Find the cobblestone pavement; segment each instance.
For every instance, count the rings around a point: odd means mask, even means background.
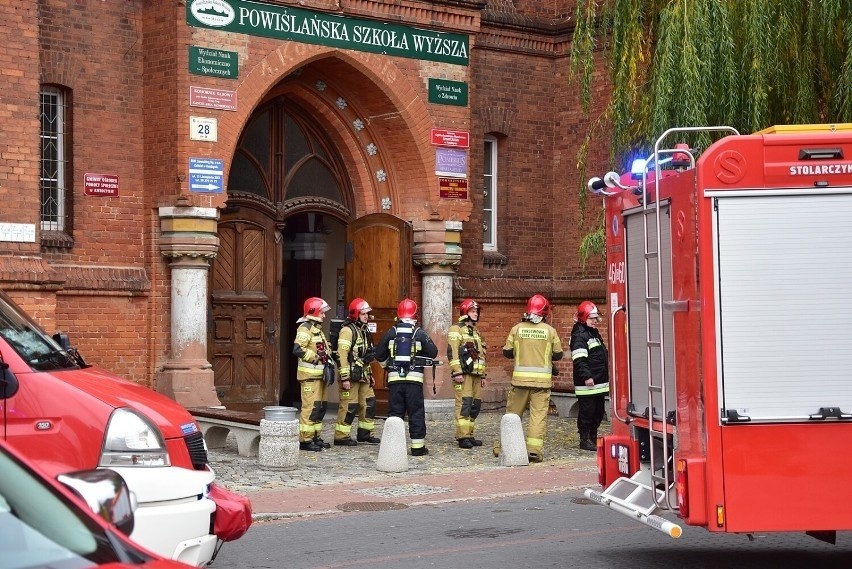
[[[297,489],[319,486],[372,481],[465,471],[481,471],[501,468],[492,452],[492,441],[499,439],[502,412],[482,412],[476,422],[476,438],[483,440],[483,446],[469,450],[459,448],[454,438],[455,429],[452,418],[427,421],[426,444],[430,454],[425,457],[409,457],[409,471],[400,473],[379,472],[376,467],[379,445],[360,444],[355,447],[332,447],[321,452],[299,452],[298,465],[294,468],[282,471],[261,469],[256,457],[242,457],[237,454],[235,440],[225,448],[210,450],[209,457],[218,482],[235,491],[247,493],[269,490]],[[543,463],[534,466],[552,466],[583,462],[585,468],[595,470],[593,453],[579,450],[575,419],[565,419],[549,414]],[[334,417],[326,417],[322,437],[327,442],[333,442]],[[376,436],[380,436],[385,421],[377,420]],[[600,431],[607,431],[610,424],[604,423]],[[525,429],[528,417],[524,417],[523,422]]]

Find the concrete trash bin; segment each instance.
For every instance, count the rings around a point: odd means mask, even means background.
[[[294,468],[298,465],[299,448],[298,439],[299,426],[295,407],[269,406],[264,408],[265,418],[260,420],[260,440],[258,452],[258,461],[261,468],[273,470],[284,470]]]

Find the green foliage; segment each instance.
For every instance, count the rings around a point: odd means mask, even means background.
[[[571,54],[571,74],[578,82],[583,108],[588,111],[591,103],[593,60],[595,50],[605,50],[612,91],[603,115],[612,132],[610,166],[622,171],[628,155],[648,155],[656,138],[670,127],[729,125],[746,134],[777,124],[801,124],[852,121],[852,1],[840,0],[578,0]],[[711,140],[706,136],[684,141],[693,146],[705,147]],[[586,156],[579,158],[580,176],[585,181]],[[580,253],[583,263],[590,246],[584,241]],[[586,138],[601,130],[597,121]],[[584,181],[578,191],[587,192]]]
[[[581,241],[579,249],[579,255],[581,262],[581,266],[584,272],[589,259],[605,256],[605,232],[602,220],[597,229],[585,235]]]

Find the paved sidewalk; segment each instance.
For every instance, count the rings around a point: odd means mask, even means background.
[[[250,497],[256,520],[293,518],[336,512],[379,510],[427,504],[594,487],[597,482],[595,454],[577,449],[576,420],[549,415],[543,462],[523,467],[501,467],[491,451],[492,441],[499,439],[501,412],[487,412],[478,417],[476,437],[484,441],[484,446],[469,450],[459,449],[454,438],[454,426],[451,418],[427,422],[427,446],[431,454],[424,457],[409,457],[409,470],[401,473],[385,473],[375,469],[379,445],[360,444],[355,447],[332,447],[319,453],[300,451],[298,467],[288,470],[266,470],[259,467],[256,457],[242,457],[237,454],[235,442],[225,449],[210,449],[210,460],[218,481],[227,487]],[[327,416],[322,437],[329,443],[333,440],[334,418]],[[377,436],[381,436],[384,421],[377,420]]]

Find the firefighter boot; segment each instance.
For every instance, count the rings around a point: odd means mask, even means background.
[[[597,447],[595,441],[590,439],[590,433],[586,431],[582,431],[580,434],[580,439],[579,448],[582,450],[592,451],[596,451]]]
[[[323,450],[323,447],[319,446],[312,440],[310,441],[303,441],[299,443],[299,449],[302,450],[315,452],[319,452]]]
[[[325,442],[321,437],[317,436],[315,436],[313,440],[313,443],[318,446],[322,449],[328,449],[332,446],[330,444]]]
[[[413,448],[411,450],[411,455],[414,456],[424,456],[429,454],[429,453],[428,449],[424,446],[425,447]]]
[[[458,444],[459,448],[466,449],[471,449],[475,446],[474,445],[471,438],[460,438],[462,439],[458,439]]]
[[[354,440],[348,437],[340,439],[334,439],[334,446],[357,446],[358,443]]]
[[[357,432],[357,442],[361,442],[371,444],[378,444],[381,442],[380,438],[373,436],[372,432],[366,429],[359,428]]]

